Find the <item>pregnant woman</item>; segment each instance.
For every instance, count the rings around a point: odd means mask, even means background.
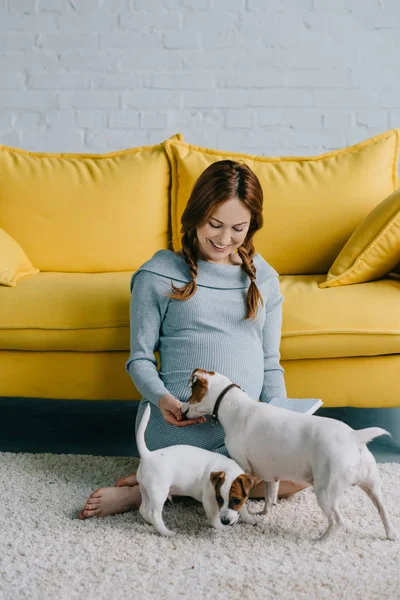
[[[211,164],[197,180],[181,219],[182,251],[177,253],[167,250],[160,250],[133,275],[131,285],[130,326],[130,356],[125,366],[142,397],[137,414],[136,430],[147,404],[151,404],[151,418],[146,431],[146,443],[150,451],[176,444],[188,444],[225,454],[224,433],[221,425],[212,426],[210,417],[185,421],[181,412],[182,403],[187,401],[191,392],[189,381],[195,367],[220,372],[236,383],[256,401],[268,402],[275,397],[286,397],[283,369],[280,364],[280,348],[283,300],[276,271],[254,250],[253,236],[263,225],[262,213],[263,195],[258,178],[245,164],[224,160]],[[114,487],[100,488],[89,497],[84,508],[79,515],[80,519],[102,516],[137,509],[142,501],[135,474],[119,479]],[[280,498],[304,488],[291,482],[280,483]],[[261,485],[253,490],[253,497],[264,497]],[[157,349],[160,356],[160,370],[153,355]]]

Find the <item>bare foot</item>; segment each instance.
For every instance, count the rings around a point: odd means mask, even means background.
[[[131,474],[131,475],[120,478],[115,484],[116,487],[127,486],[128,486],[132,487],[138,485],[137,476],[136,478],[136,473]]]
[[[141,503],[141,496],[139,486],[135,485],[134,487],[125,486],[123,487],[113,487],[101,488],[92,493],[86,502],[85,507],[78,515],[78,519],[84,519],[92,517],[103,517],[108,515],[112,515],[125,512],[131,510],[137,510]]]

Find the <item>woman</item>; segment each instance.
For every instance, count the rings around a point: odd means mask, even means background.
[[[182,253],[160,250],[133,275],[131,286],[131,351],[126,367],[136,387],[142,395],[136,422],[136,429],[147,404],[151,403],[151,417],[146,433],[146,445],[152,450],[176,444],[189,444],[227,454],[224,444],[224,433],[221,425],[212,426],[209,417],[184,421],[180,408],[190,395],[189,378],[195,367],[223,373],[255,399],[268,402],[274,397],[286,397],[283,370],[279,363],[283,297],[280,292],[278,274],[254,251],[253,236],[262,226],[262,191],[258,178],[246,165],[224,159],[210,165],[197,180],[181,219]],[[136,478],[134,474],[118,480],[115,487],[97,489],[89,498],[79,517],[104,516],[138,508],[141,500]],[[290,482],[280,482],[280,498],[304,488]],[[160,372],[153,354],[156,349],[160,352]],[[262,496],[264,491],[259,487],[253,491],[253,497]]]

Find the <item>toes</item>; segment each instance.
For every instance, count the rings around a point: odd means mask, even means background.
[[[78,516],[78,518],[82,520],[85,519],[99,515],[101,511],[99,510],[101,509],[89,509],[85,507]]]
[[[86,502],[86,507],[91,506],[95,506],[100,504],[101,502],[101,497],[90,497]]]
[[[103,494],[103,492],[105,488],[100,488],[96,490],[90,495],[90,498],[100,498]]]

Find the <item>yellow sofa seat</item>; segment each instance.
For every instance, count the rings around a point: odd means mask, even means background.
[[[94,274],[70,273],[41,273],[33,277],[27,277],[14,288],[1,288],[0,347],[4,350],[67,351],[100,352],[129,350],[129,330],[130,272]],[[281,288],[284,295],[281,352],[283,360],[334,358],[384,355],[400,353],[400,316],[399,303],[400,281],[388,279],[338,288],[322,289],[317,286],[324,279],[324,275],[281,276]]]
[[[140,394],[133,384],[124,366],[130,352],[70,352],[66,351],[50,352],[40,352],[0,350],[0,383],[3,396],[76,400],[140,400]],[[399,403],[397,389],[398,375],[400,371],[400,355],[325,359],[283,360],[288,397],[321,397],[324,401],[324,407],[352,406],[357,407],[397,407]]]
[[[25,278],[14,288],[0,287],[0,346],[3,350],[68,351],[116,351],[129,349],[129,309],[131,272],[100,273],[96,274],[48,272]]]
[[[325,279],[325,275],[305,275],[301,276],[281,276],[281,290],[284,296],[281,352],[283,360],[335,358],[385,355],[400,353],[400,312],[399,307],[400,281],[385,279],[349,286],[325,289],[318,288],[318,284]]]

